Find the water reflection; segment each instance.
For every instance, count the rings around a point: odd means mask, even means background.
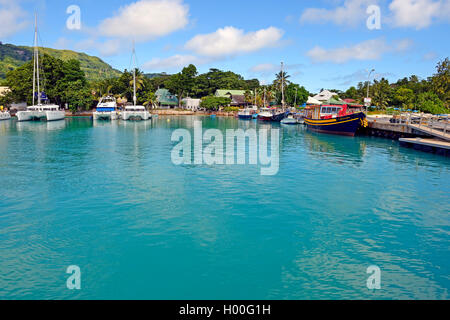
[[[61,130],[66,128],[66,121],[64,120],[60,120],[58,121],[37,121],[17,122],[16,121],[15,126],[18,132],[37,132],[56,131]]]
[[[303,141],[305,145],[305,150],[311,155],[319,159],[333,162],[338,161],[338,162],[347,161],[356,164],[360,164],[366,153],[367,143],[363,140],[357,138],[336,136],[314,133],[304,129],[303,134],[304,136]]]
[[[12,124],[12,120],[0,120],[0,134],[4,135],[5,134],[10,130]]]

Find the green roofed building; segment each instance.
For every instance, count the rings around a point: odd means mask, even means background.
[[[244,96],[246,91],[244,90],[217,90],[215,94],[216,97],[226,98],[230,98],[233,96]]]
[[[155,94],[158,104],[159,107],[164,108],[174,108],[178,107],[179,104],[178,99],[175,95],[171,94],[169,90],[165,89],[158,89]]]
[[[250,104],[246,102],[245,95],[246,91],[244,90],[217,90],[215,94],[216,97],[225,98],[229,98],[231,99],[231,103],[230,105],[234,107],[244,107]]]

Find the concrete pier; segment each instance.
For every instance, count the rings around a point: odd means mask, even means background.
[[[432,116],[425,117],[422,115],[414,115],[408,114],[395,118],[383,115],[379,116],[367,116],[368,126],[363,132],[368,135],[392,139],[399,140],[401,146],[413,148],[417,150],[448,156],[450,155],[450,141],[448,141],[450,136],[447,130],[450,126],[448,124],[448,119],[436,119]]]
[[[412,138],[402,138],[398,140],[402,146],[411,148],[422,151],[434,153],[446,156],[450,156],[450,142],[440,140],[436,139]]]

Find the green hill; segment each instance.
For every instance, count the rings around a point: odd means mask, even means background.
[[[66,61],[72,59],[80,60],[82,70],[84,71],[88,80],[99,80],[116,76],[120,76],[121,72],[112,68],[112,67],[97,57],[91,56],[84,53],[79,53],[68,50],[59,50],[48,48],[39,48],[41,54],[45,53],[53,57]],[[2,44],[0,41],[0,80],[5,78],[7,72],[20,66],[31,60],[33,55],[33,47],[17,46],[10,44]]]

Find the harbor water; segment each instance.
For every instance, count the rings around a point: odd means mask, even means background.
[[[55,122],[18,123],[14,120],[0,122],[0,299],[450,299],[450,158],[399,147],[398,141],[369,137],[343,137],[312,133],[302,126],[283,126],[229,118],[191,117],[160,117],[148,122],[93,122],[89,117]],[[170,140],[174,130],[181,128],[192,130],[194,120],[202,121],[204,128],[230,129],[269,128],[280,129],[280,161],[278,174],[271,176],[262,176],[258,165],[175,165],[171,159],[171,151],[176,144]],[[67,266],[78,265],[81,271],[81,290],[67,289]],[[381,271],[381,290],[369,290],[367,284],[369,266],[378,266]]]

